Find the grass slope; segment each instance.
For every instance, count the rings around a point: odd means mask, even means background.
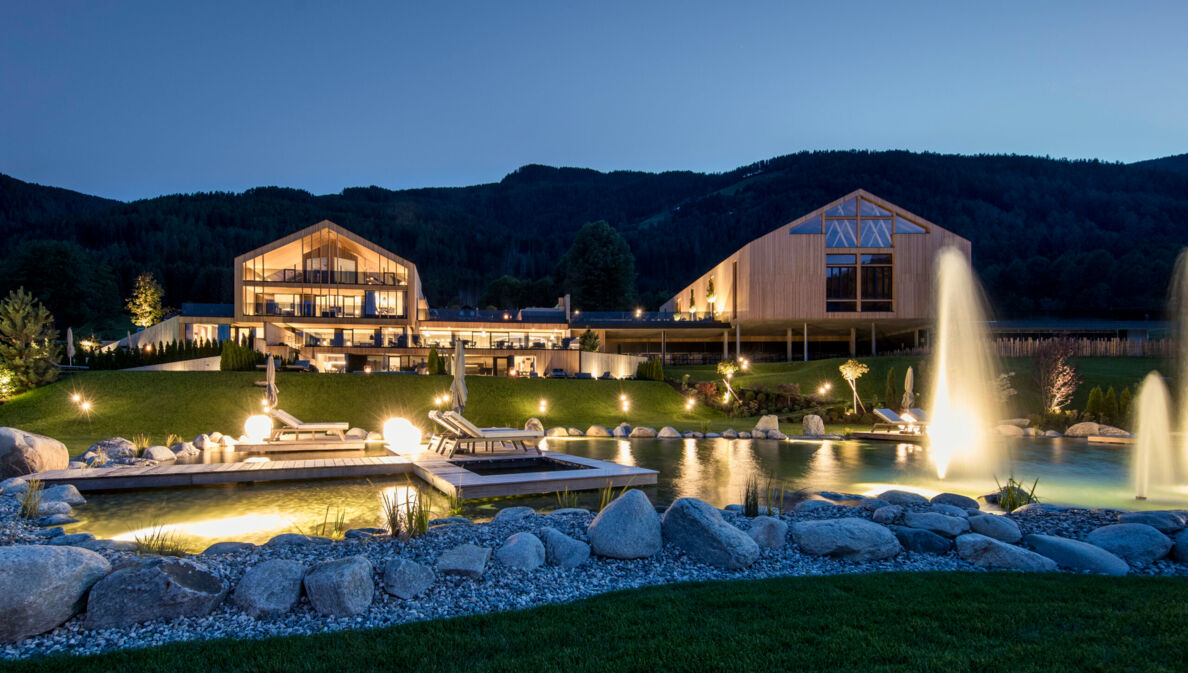
[[[836,358],[805,362],[752,364],[750,372],[734,378],[738,385],[749,389],[761,384],[773,390],[781,383],[799,383],[804,394],[815,391],[822,383],[831,382],[836,397],[849,400],[848,388],[837,367],[849,358]],[[1071,362],[1081,374],[1083,382],[1072,402],[1072,408],[1082,410],[1092,387],[1100,385],[1104,390],[1111,385],[1118,389],[1137,385],[1150,370],[1171,371],[1166,363],[1156,358],[1123,358],[1096,357],[1075,359]],[[926,391],[930,384],[919,376],[924,356],[879,356],[856,358],[869,366],[870,371],[857,381],[858,392],[867,405],[873,396],[883,400],[888,369],[894,368],[897,389],[901,390],[908,366],[914,367],[917,374],[915,387],[917,392]],[[1000,365],[1002,371],[1014,373],[1013,384],[1018,393],[1011,405],[1013,414],[1035,412],[1040,408],[1039,390],[1033,379],[1033,360],[1029,358],[1004,358]],[[665,373],[667,377],[679,380],[685,373],[700,381],[717,380],[716,367],[712,365],[685,367],[669,367]]]
[[[85,372],[24,394],[0,406],[0,424],[54,437],[76,452],[105,437],[148,433],[154,442],[163,442],[169,432],[189,439],[201,432],[241,433],[245,418],[260,409],[262,389],[252,384],[263,379],[262,374],[250,372],[118,372]],[[685,411],[685,398],[664,383],[639,381],[559,380],[469,377],[466,415],[479,425],[521,427],[530,416],[540,417],[547,428],[555,425],[585,427],[591,424],[613,426],[620,422],[657,427],[670,424],[685,429],[699,429],[703,420],[716,429],[752,427],[754,421],[727,418],[724,414],[702,406]],[[377,432],[387,418],[403,415],[429,432],[428,414],[435,396],[448,392],[452,380],[449,376],[322,375],[278,372],[279,405],[303,421],[343,421]],[[91,414],[83,415],[70,398],[75,392],[93,402]],[[630,411],[621,411],[619,395],[628,395]],[[547,413],[538,413],[539,400],[547,400]]]
[[[998,573],[875,574],[670,585],[607,594],[569,604],[361,631],[250,641],[191,643],[78,658],[62,656],[10,664],[9,670],[44,673],[106,671],[168,672],[183,670],[230,671],[430,671],[480,673],[491,671],[894,671],[995,671],[1060,673],[1067,671],[1180,671],[1188,648],[1188,581],[1181,578],[1111,577]]]

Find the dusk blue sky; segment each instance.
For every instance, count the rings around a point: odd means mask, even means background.
[[[171,193],[286,185],[325,194],[361,184],[395,188],[490,183],[527,162],[612,169],[721,171],[772,156],[813,149],[904,149],[953,153],[1018,153],[1129,162],[1188,151],[1188,2],[873,2],[684,2],[429,2],[119,3],[5,1],[0,8],[0,171],[21,179],[125,200]]]

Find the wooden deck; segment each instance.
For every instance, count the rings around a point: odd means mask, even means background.
[[[236,444],[233,448],[233,453],[283,453],[315,451],[319,452],[342,451],[363,451],[368,443],[364,440],[349,440],[343,441],[335,439],[331,440],[317,439],[319,440],[291,440],[268,442],[260,444],[250,444],[246,443]]]
[[[927,435],[911,433],[873,432],[866,431],[850,432],[849,437],[853,439],[880,441],[902,443],[921,444],[925,443]]]
[[[593,459],[550,452],[545,455],[552,460],[573,464],[575,469],[480,475],[465,468],[467,463],[541,457],[534,453],[500,451],[461,456],[448,460],[435,453],[424,451],[414,457],[390,456],[330,459],[159,465],[149,467],[119,466],[47,471],[35,475],[47,486],[70,483],[82,491],[118,490],[274,481],[372,477],[413,474],[450,496],[471,499],[601,489],[609,484],[616,487],[654,485],[657,481],[657,471]]]
[[[1121,436],[1111,435],[1091,435],[1086,437],[1087,441],[1093,443],[1123,445],[1129,445],[1134,444],[1136,438],[1132,435]]]
[[[549,494],[564,491],[595,490],[611,485],[616,487],[653,485],[657,483],[658,471],[587,458],[547,451],[544,457],[561,462],[574,464],[574,469],[483,475],[468,470],[464,467],[467,462],[498,460],[502,458],[526,459],[538,456],[521,452],[497,454],[493,457],[482,454],[471,456],[456,456],[450,461],[432,452],[423,452],[414,458],[414,474],[448,495],[464,499],[473,499],[508,496]]]
[[[42,472],[36,475],[47,486],[69,483],[74,485],[81,491],[116,490],[269,481],[341,478],[397,475],[412,473],[412,461],[403,456],[382,456],[334,459],[160,465],[151,467],[121,466],[58,470]]]

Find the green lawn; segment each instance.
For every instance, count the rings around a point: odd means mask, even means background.
[[[101,438],[146,433],[160,443],[172,432],[191,440],[197,433],[216,431],[241,434],[245,417],[259,410],[263,390],[252,383],[264,379],[261,372],[121,372],[82,372],[0,404],[0,425],[17,427],[63,440],[76,453]],[[752,427],[755,420],[733,419],[702,405],[686,412],[685,398],[665,383],[638,381],[561,380],[469,377],[466,415],[479,425],[521,427],[529,417],[539,416],[547,427],[558,425],[585,428],[592,423],[613,426],[623,421],[658,428],[670,424],[683,430],[699,430],[704,419],[715,430]],[[428,414],[435,396],[447,393],[452,379],[448,376],[360,375],[329,375],[283,372],[278,374],[279,405],[303,421],[343,421],[377,432],[388,417],[404,416],[429,431]],[[91,412],[84,415],[70,397],[76,392],[93,403]],[[630,411],[621,412],[620,394],[628,396]],[[547,413],[537,412],[541,398],[547,401]]]
[[[88,657],[57,657],[10,664],[8,670],[44,673],[220,671],[455,671],[473,673],[504,671],[897,671],[978,672],[1182,671],[1188,643],[1188,579],[987,573],[896,573],[670,585],[607,594],[566,605],[397,626],[381,629],[251,641],[221,641],[181,644]]]
[[[837,358],[805,362],[752,364],[750,371],[734,376],[737,384],[746,388],[762,385],[774,390],[781,383],[799,383],[804,394],[815,392],[822,383],[831,383],[838,399],[849,399],[848,388],[837,367],[849,358]],[[1075,358],[1072,363],[1080,372],[1083,382],[1072,402],[1072,408],[1082,409],[1091,388],[1100,384],[1104,390],[1111,385],[1119,389],[1137,385],[1150,370],[1162,370],[1165,374],[1172,373],[1167,363],[1156,358],[1095,358]],[[866,402],[876,396],[883,400],[888,369],[894,368],[897,388],[902,390],[903,380],[909,365],[920,373],[920,364],[925,358],[921,356],[881,356],[856,358],[869,366],[870,371],[858,380],[858,392]],[[1014,372],[1013,383],[1018,393],[1011,406],[1012,413],[1020,414],[1037,411],[1040,405],[1038,388],[1033,379],[1033,360],[1029,358],[1005,358],[1001,363],[1002,372]],[[679,380],[685,373],[700,381],[717,380],[716,367],[712,365],[670,368],[665,371],[667,377]],[[930,383],[916,376],[916,392],[926,391]]]

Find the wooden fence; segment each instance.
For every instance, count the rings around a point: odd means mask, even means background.
[[[1169,358],[1174,357],[1176,349],[1175,341],[1170,339],[1146,340],[1134,340],[1118,338],[1098,339],[1081,338],[1071,340],[1075,345],[1077,357],[1154,357]],[[999,338],[994,341],[995,352],[1000,357],[1034,357],[1042,345],[1050,339],[1028,338]]]

